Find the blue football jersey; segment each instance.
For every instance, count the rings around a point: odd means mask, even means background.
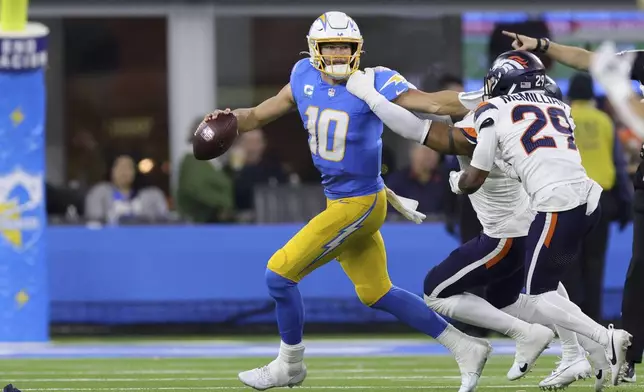
[[[381,166],[383,122],[370,110],[367,104],[347,91],[344,84],[331,85],[322,80],[320,72],[311,65],[308,59],[302,59],[294,67],[291,73],[290,82],[293,97],[305,127],[309,134],[308,140],[314,164],[321,174],[326,196],[331,199],[368,195],[378,192],[385,186],[380,174]],[[397,71],[382,71],[375,74],[375,88],[388,99],[392,100],[410,88],[405,80]]]

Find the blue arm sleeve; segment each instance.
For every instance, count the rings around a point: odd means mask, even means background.
[[[392,70],[380,71],[375,74],[375,89],[389,100],[393,100],[401,94],[409,90],[410,86],[404,77],[397,72]]]

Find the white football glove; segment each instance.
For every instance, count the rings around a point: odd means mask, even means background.
[[[628,52],[617,56],[615,43],[608,41],[602,44],[592,56],[589,70],[594,79],[604,88],[609,99],[615,104],[623,104],[633,93],[630,79],[631,69],[635,56],[635,52]]]
[[[458,184],[461,176],[463,173],[463,171],[455,172],[457,171],[451,171],[450,173],[449,182],[452,192],[456,194],[463,194]]]
[[[414,222],[418,224],[422,223],[427,216],[415,210],[418,208],[418,201],[411,199],[406,198],[399,196],[389,188],[385,187],[388,202],[402,215],[407,219]]]
[[[353,73],[349,78],[346,85],[347,90],[356,97],[366,102],[370,107],[375,100],[379,98],[380,94],[375,88],[375,76],[374,69],[370,68],[366,68],[363,72],[359,70]]]
[[[635,52],[628,52],[616,54],[615,45],[611,42],[604,42],[592,56],[590,67],[590,71],[592,75],[602,86],[605,90],[608,97],[619,118],[634,131],[638,135],[644,135],[644,121],[632,107],[630,100],[636,96],[632,89],[632,85],[630,79],[633,63],[636,55]]]
[[[483,102],[484,88],[475,91],[465,92],[461,92],[457,95],[460,102],[466,109],[471,110],[475,110],[480,103]]]

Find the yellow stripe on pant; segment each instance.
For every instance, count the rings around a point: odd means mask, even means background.
[[[327,201],[327,208],[315,217],[306,225],[283,247],[272,256],[268,263],[268,269],[288,279],[297,282],[314,270],[334,259],[339,261],[343,269],[352,282],[361,301],[367,305],[371,305],[379,300],[392,286],[387,269],[386,253],[383,239],[379,231],[386,218],[387,204],[385,191],[383,190],[375,194]]]

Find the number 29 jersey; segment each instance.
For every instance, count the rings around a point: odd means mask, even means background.
[[[478,138],[478,142],[471,165],[488,172],[494,161],[493,151],[499,150],[501,159],[512,166],[521,180],[526,191],[531,199],[531,206],[535,211],[546,212],[563,211],[574,208],[586,202],[593,181],[589,179],[581,162],[581,158],[574,141],[574,124],[569,106],[559,100],[537,92],[523,92],[493,98],[480,104],[475,111],[474,120]]]
[[[322,80],[320,72],[310,64],[309,59],[301,59],[292,69],[290,80],[292,94],[305,127],[309,132],[308,140],[314,164],[321,174],[325,195],[330,199],[360,196],[376,193],[383,189],[384,183],[380,174],[381,167],[383,123],[370,109],[365,102],[351,94],[342,83],[331,85]],[[375,73],[375,88],[388,99],[392,100],[409,89],[408,83],[401,75],[394,71],[387,70]]]

